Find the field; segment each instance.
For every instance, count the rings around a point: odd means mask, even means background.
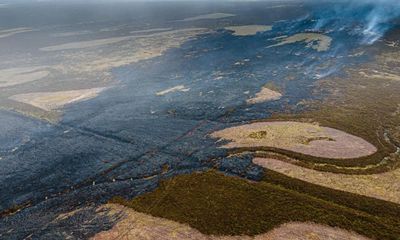
[[[50,3],[46,2],[0,4],[0,181],[0,239],[196,239],[200,240],[373,239],[400,239],[400,54],[399,7],[390,0],[378,3],[297,1],[292,2],[264,1],[127,2]]]

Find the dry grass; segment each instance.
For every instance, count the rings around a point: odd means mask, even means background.
[[[208,239],[208,237],[187,225],[178,223],[173,221],[161,218],[153,217],[149,215],[137,212],[121,205],[113,204],[108,204],[101,207],[100,211],[106,210],[108,214],[116,215],[122,215],[122,219],[116,223],[113,228],[107,231],[101,232],[95,235],[91,240],[101,240],[116,239],[135,240],[147,239],[162,240],[182,240],[188,239],[204,240]]]
[[[302,167],[275,159],[267,158],[256,158],[252,161],[258,165],[296,179],[342,191],[344,191],[393,202],[399,204],[400,204],[400,169],[380,174],[362,175],[357,175],[339,174],[326,172],[322,172],[315,170]]]
[[[124,37],[116,37],[104,39],[92,40],[86,41],[74,42],[58,45],[40,48],[41,51],[55,51],[68,50],[81,49],[93,47],[97,47],[109,44],[112,44],[131,39],[133,37],[131,36],[126,36]]]
[[[293,223],[287,223],[280,226],[266,234],[255,237],[254,240],[290,240],[294,239],[299,240],[365,240],[370,239],[355,233],[340,229],[312,223],[306,223],[297,222]]]
[[[46,66],[39,66],[37,67],[25,67],[19,68],[1,69],[0,72],[0,88],[9,87],[34,81],[44,78],[50,74],[50,72],[46,70]]]
[[[135,35],[109,38],[93,40],[86,41],[72,42],[59,45],[51,46],[42,48],[39,50],[46,51],[51,51],[72,50],[76,50],[88,48],[92,48],[110,44],[113,44],[121,42],[130,40],[134,40],[137,38],[148,38],[159,37],[163,35],[167,35],[174,34],[187,31],[205,30],[200,28],[196,29],[197,28],[194,28],[190,29],[184,29],[168,31],[157,33],[148,34],[142,35]]]
[[[325,51],[329,50],[331,45],[332,39],[331,37],[322,34],[314,33],[301,33],[281,39],[279,43],[269,46],[269,48],[291,44],[299,42],[303,42],[307,43],[307,47],[310,48],[314,49],[320,52],[321,51]]]
[[[263,32],[272,30],[272,26],[268,25],[247,25],[243,26],[235,26],[225,27],[226,30],[233,31],[233,35],[236,36],[251,36],[256,34],[259,32]]]
[[[207,29],[199,28],[188,28],[186,29],[181,29],[150,34],[146,34],[141,36],[134,35],[120,41],[114,43],[114,44],[118,43],[118,47],[109,52],[100,53],[94,49],[90,48],[86,48],[82,51],[69,53],[67,52],[62,54],[67,64],[62,64],[55,67],[60,72],[68,74],[75,74],[104,75],[107,79],[110,69],[130,64],[160,56],[169,49],[178,47],[185,42],[199,34],[207,32]],[[82,43],[76,42],[71,44],[78,46]],[[58,45],[56,49],[61,48]]]
[[[282,94],[278,92],[265,87],[263,87],[260,92],[257,93],[254,97],[247,100],[248,105],[249,104],[253,104],[266,102],[270,101],[279,100],[282,96]]]
[[[289,239],[306,240],[324,239],[339,240],[345,240],[349,239],[358,240],[367,240],[367,238],[351,232],[337,228],[330,227],[313,223],[307,223],[295,222],[283,224],[267,233],[258,235],[253,237],[247,236],[215,236],[203,234],[197,230],[187,225],[137,212],[132,209],[116,204],[107,204],[100,207],[99,210],[102,213],[106,212],[109,215],[116,216],[122,216],[112,229],[98,233],[90,239],[95,240],[117,239],[132,240],[184,240],[285,240]]]
[[[87,89],[66,91],[50,92],[42,92],[22,94],[15,95],[9,98],[15,101],[25,103],[44,110],[47,111],[51,111],[59,109],[69,104],[90,99],[95,97],[106,88],[94,88],[92,89]]]
[[[182,92],[186,92],[190,90],[190,88],[185,88],[185,86],[183,85],[179,85],[177,86],[163,90],[156,93],[157,96],[161,96],[171,93],[179,91]]]
[[[320,126],[315,124],[298,122],[280,121],[282,122],[259,122],[230,128],[215,132],[210,135],[214,138],[219,138],[230,142],[222,146],[225,148],[268,147],[282,149],[307,155],[318,157],[338,159],[354,158],[366,156],[370,155],[376,152],[376,148],[364,140],[360,138],[335,129]]]

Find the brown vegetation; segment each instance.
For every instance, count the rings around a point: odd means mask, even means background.
[[[320,126],[316,124],[298,122],[282,121],[277,122],[258,122],[226,129],[212,133],[212,137],[230,141],[222,147],[227,148],[266,147],[277,148],[300,153],[317,157],[338,159],[355,158],[371,155],[376,152],[376,148],[364,140],[360,138],[335,129]]]
[[[266,168],[291,177],[315,184],[339,190],[358,194],[366,196],[380,199],[400,204],[400,169],[378,174],[362,175],[336,174],[338,173],[321,172],[316,170],[309,169],[285,162],[269,158],[256,158],[252,161],[256,164]]]
[[[216,236],[203,234],[187,225],[137,212],[132,209],[116,204],[107,204],[99,208],[100,214],[106,214],[112,216],[116,215],[120,219],[111,230],[101,232],[95,235],[92,240],[124,239],[125,240],[178,240],[285,240],[294,238],[298,240],[328,239],[333,240],[345,240],[349,239],[358,240],[366,240],[367,238],[362,236],[345,230],[312,223],[291,222],[280,226],[267,233],[258,235],[252,237],[243,235],[241,236]]]
[[[400,235],[400,223],[397,215],[400,211],[383,202],[383,205],[389,209],[376,214],[369,213],[369,208],[363,210],[338,204],[340,200],[325,200],[278,186],[264,181],[257,183],[234,177],[228,177],[222,174],[211,171],[204,173],[196,173],[188,175],[184,175],[162,182],[159,188],[153,192],[138,197],[132,200],[127,200],[120,198],[114,198],[111,202],[124,205],[137,211],[159,217],[166,218],[181,223],[185,223],[204,234],[213,235],[244,235],[253,236],[265,233],[285,223],[294,222],[313,222],[334,227],[338,227],[360,233],[368,237],[379,239],[397,239]],[[360,198],[360,202],[372,207],[374,202],[368,203]],[[340,195],[336,198],[340,199]]]

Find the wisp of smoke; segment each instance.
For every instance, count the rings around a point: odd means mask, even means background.
[[[337,3],[333,8],[316,13],[317,21],[314,27],[315,30],[326,30],[327,27],[330,30],[345,30],[343,29],[351,30],[356,35],[360,35],[362,39],[362,44],[372,44],[382,37],[387,31],[393,27],[393,20],[400,18],[400,0],[345,0],[347,1]]]
[[[378,0],[373,2],[371,1],[367,1],[373,6],[369,14],[367,15],[366,20],[367,23],[363,33],[365,36],[364,42],[368,44],[372,44],[373,43],[384,35],[386,31],[390,28],[390,21],[400,17],[400,2],[397,0]]]

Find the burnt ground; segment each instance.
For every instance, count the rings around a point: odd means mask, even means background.
[[[1,140],[0,153],[0,213],[0,237],[6,239],[19,239],[27,237],[35,239],[53,239],[66,237],[85,238],[112,226],[113,219],[94,217],[96,206],[106,202],[114,196],[132,198],[155,189],[160,180],[183,174],[215,168],[228,174],[259,181],[264,173],[262,169],[252,164],[250,157],[228,157],[226,150],[219,149],[214,139],[209,139],[208,134],[216,130],[255,120],[268,118],[274,113],[293,113],[305,111],[301,102],[323,98],[326,92],[315,93],[315,82],[327,76],[346,74],[340,70],[372,59],[373,51],[360,44],[360,39],[347,31],[322,31],[334,40],[328,52],[318,52],[302,43],[297,43],[274,48],[265,48],[277,41],[272,38],[283,35],[291,35],[309,30],[315,24],[311,18],[297,18],[310,10],[306,7],[289,11],[288,21],[274,22],[278,16],[264,17],[269,10],[261,11],[256,3],[251,7],[243,8],[230,4],[214,7],[211,11],[233,12],[239,15],[228,24],[262,23],[266,24],[275,23],[272,31],[248,37],[236,37],[227,31],[219,30],[220,21],[201,21],[190,26],[216,28],[214,32],[205,34],[185,43],[179,48],[169,50],[161,56],[130,65],[112,69],[112,75],[117,83],[94,99],[68,106],[57,123],[49,123],[7,110],[2,110],[0,116]],[[246,104],[246,100],[257,93],[266,84],[272,84],[283,91],[283,97],[277,101],[252,105]],[[182,84],[190,91],[170,93],[164,96],[156,96],[157,92]],[[71,218],[60,220],[55,220],[59,214],[83,207],[87,208]],[[170,8],[161,18],[152,21],[160,23],[179,17],[168,15]],[[185,13],[190,16],[209,11],[205,6]],[[365,49],[367,54],[355,57],[348,56]],[[127,19],[113,20],[106,24],[124,23]],[[325,28],[336,29],[337,25],[329,25]],[[185,28],[185,23],[173,23]],[[158,6],[158,12],[164,6]],[[35,25],[44,24],[39,21]]]

